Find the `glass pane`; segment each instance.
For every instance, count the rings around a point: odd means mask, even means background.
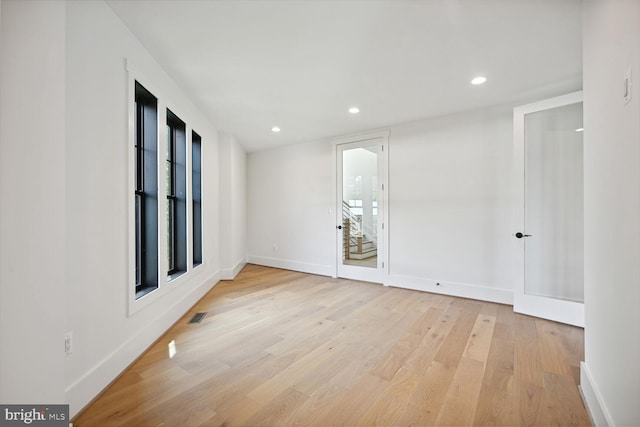
[[[135,198],[135,266],[136,264],[135,275],[136,285],[142,284],[142,270],[141,266],[142,258],[142,239],[143,241],[142,231],[143,224],[142,217],[142,196],[136,193]]]
[[[378,146],[374,145],[370,147],[356,148],[343,151],[342,165],[343,187],[342,219],[343,251],[343,264],[374,268],[377,268],[377,184]]]
[[[167,251],[168,271],[172,273],[175,268],[174,259],[174,227],[174,204],[172,199],[167,199],[166,205],[167,227]]]
[[[525,115],[525,233],[532,236],[525,238],[525,293],[535,295],[579,302],[583,302],[583,146],[582,103],[578,103]]]

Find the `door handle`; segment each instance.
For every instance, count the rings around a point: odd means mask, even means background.
[[[533,236],[529,234],[524,234],[520,232],[516,232],[518,233],[515,233],[515,237],[519,239],[520,239],[524,237],[529,237]]]
[[[336,228],[340,230],[342,229],[342,225],[338,225]]]

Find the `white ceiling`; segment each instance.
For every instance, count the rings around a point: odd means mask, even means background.
[[[232,133],[248,151],[335,136],[481,107],[560,94],[582,88],[582,21],[581,0],[524,0],[316,1],[106,0],[109,5],[158,61],[197,104],[219,130]],[[472,86],[469,82],[475,75],[486,75],[489,81],[481,86]],[[346,110],[354,104],[360,108],[361,114],[351,116]],[[276,135],[269,130],[276,124],[283,130]]]

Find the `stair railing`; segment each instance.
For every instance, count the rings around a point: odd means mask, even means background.
[[[357,245],[361,253],[362,249],[362,239],[368,237],[374,247],[377,246],[375,237],[376,233],[364,226],[361,221],[352,211],[348,203],[343,200],[342,209],[343,225],[344,229],[349,230],[348,236],[349,240],[349,245]],[[345,235],[345,246],[347,243],[347,239]],[[348,253],[348,249],[347,251],[344,253]]]

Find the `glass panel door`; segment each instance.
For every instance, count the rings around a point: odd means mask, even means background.
[[[376,186],[377,180],[377,146],[346,149],[342,153],[343,174],[342,221],[343,232],[342,259],[343,264],[372,268],[377,268],[377,196]]]
[[[579,326],[584,326],[583,241],[583,151],[582,92],[567,95],[527,105],[514,109],[514,164],[517,200],[514,240],[515,267],[514,311]]]
[[[583,185],[582,102],[531,113],[525,115],[525,216],[524,220],[526,234],[532,235],[524,240],[525,250],[525,293],[577,302],[584,302],[583,272]]]
[[[338,145],[338,211],[338,240],[339,250],[338,275],[342,277],[381,282],[379,274],[381,270],[382,234],[383,201],[380,176],[382,142],[381,138]]]

